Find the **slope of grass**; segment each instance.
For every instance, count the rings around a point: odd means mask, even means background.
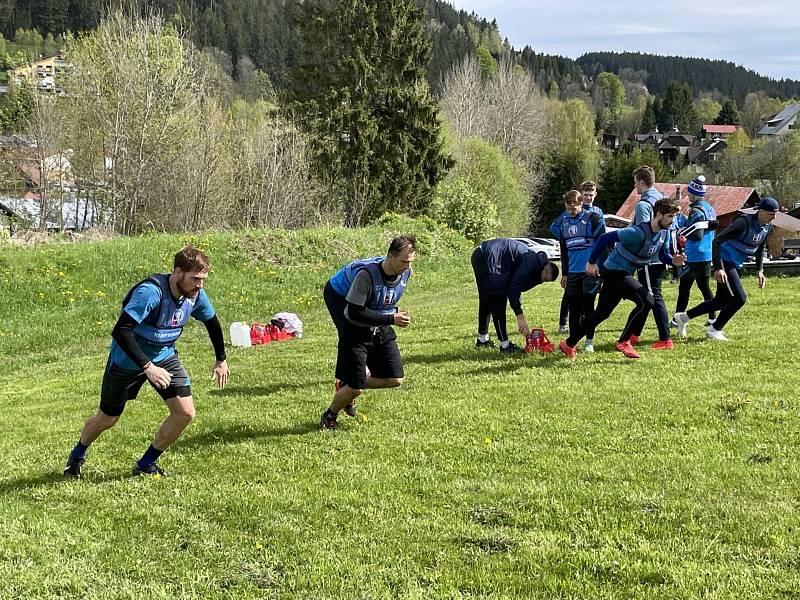
[[[318,431],[318,418],[331,396],[336,337],[319,296],[327,276],[350,258],[382,253],[392,232],[377,229],[210,235],[191,240],[208,249],[215,266],[207,288],[223,321],[266,319],[279,310],[297,311],[307,326],[304,339],[229,352],[232,378],[225,391],[214,390],[206,376],[214,358],[202,326],[192,325],[178,346],[192,377],[199,418],[160,462],[177,476],[160,480],[129,477],[131,464],[145,449],[166,410],[150,389],[129,405],[118,427],[104,434],[91,449],[83,481],[63,481],[59,472],[85,418],[95,410],[110,331],[124,291],[139,278],[164,266],[185,237],[157,236],[81,245],[0,250],[0,352],[2,359],[0,470],[0,598],[736,598],[791,598],[799,596],[798,547],[798,279],[773,279],[762,292],[748,279],[749,302],[727,329],[732,344],[706,342],[697,323],[671,353],[644,351],[641,361],[627,361],[611,349],[625,312],[620,310],[596,335],[598,352],[569,361],[557,355],[506,357],[473,349],[476,302],[466,243],[418,224],[427,250],[403,299],[415,322],[398,335],[408,380],[400,390],[370,391],[360,399],[361,418],[343,417],[335,435]],[[530,321],[554,329],[561,289],[549,284],[522,298]],[[675,287],[667,285],[668,302],[674,303]],[[644,339],[655,336],[650,322]]]

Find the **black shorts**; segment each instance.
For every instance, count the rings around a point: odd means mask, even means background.
[[[125,369],[108,361],[102,382],[101,393],[100,410],[108,416],[121,416],[127,402],[137,397],[138,393],[145,381],[149,381],[143,371]],[[190,379],[176,353],[164,360],[153,364],[166,370],[173,376],[169,386],[164,389],[158,389],[151,385],[160,396],[165,400],[180,396],[185,397],[191,396]]]
[[[369,367],[372,377],[397,379],[405,377],[401,356],[396,341],[396,334],[391,326],[383,326],[372,329],[364,327],[358,327],[347,322],[340,336],[335,377],[353,389],[364,389],[366,385],[366,367]]]

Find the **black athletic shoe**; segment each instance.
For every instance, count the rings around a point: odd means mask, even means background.
[[[357,417],[357,411],[356,404],[355,400],[353,400],[344,408],[344,412],[349,416],[354,418]]]
[[[150,475],[164,477],[168,477],[171,475],[164,470],[156,463],[154,463],[146,467],[140,467],[137,462],[132,469],[132,474],[136,476],[143,475]]]
[[[321,428],[324,430],[336,430],[337,426],[337,415],[330,412],[326,410],[323,414],[320,421]]]
[[[76,478],[81,478],[81,473],[82,467],[86,461],[85,457],[74,459],[70,457],[67,462],[63,473],[65,477]]]
[[[522,353],[523,349],[512,342],[509,342],[508,346],[504,347],[500,345],[500,353],[513,354]]]
[[[480,349],[483,348],[495,348],[495,345],[493,341],[489,339],[490,340],[483,341],[479,341],[481,340],[476,341],[475,347]]]

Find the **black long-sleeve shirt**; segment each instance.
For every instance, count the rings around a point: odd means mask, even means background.
[[[140,324],[126,312],[123,310],[112,331],[112,337],[120,347],[131,359],[136,365],[143,369],[151,361],[138,344],[133,330]],[[226,360],[223,332],[218,318],[215,314],[211,319],[203,322],[206,328],[218,361]]]

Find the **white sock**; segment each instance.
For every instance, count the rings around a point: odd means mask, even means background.
[[[480,342],[485,342],[489,341],[489,337],[488,333],[486,334],[478,334],[477,339]]]
[[[500,347],[504,349],[509,347],[510,342],[509,340],[505,340],[505,341],[500,342]]]
[[[593,345],[593,339],[587,338],[586,338],[584,343],[586,344],[584,345]]]

